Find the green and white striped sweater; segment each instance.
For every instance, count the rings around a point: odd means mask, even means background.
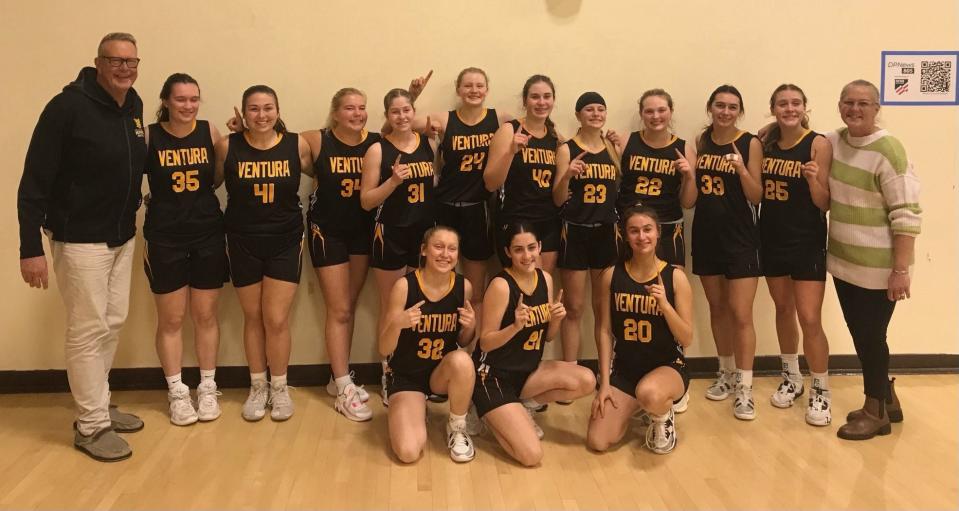
[[[917,236],[920,232],[921,222],[919,201],[920,183],[901,143],[884,129],[864,137],[851,137],[845,127],[825,135],[834,149],[829,181],[831,200],[830,210],[827,269],[835,277],[866,289],[886,289],[893,262],[893,235]]]

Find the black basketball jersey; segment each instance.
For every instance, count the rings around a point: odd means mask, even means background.
[[[484,185],[483,174],[486,166],[490,142],[499,126],[496,110],[487,108],[485,115],[478,123],[471,125],[464,123],[456,110],[449,111],[447,125],[440,147],[443,165],[436,191],[437,200],[442,203],[472,203],[485,201],[490,196]]]
[[[698,194],[693,225],[692,241],[695,247],[697,239],[718,238],[727,254],[743,251],[759,249],[758,219],[755,206],[748,201],[742,188],[740,179],[731,162],[726,159],[725,155],[734,153],[732,144],[717,145],[710,136],[706,136],[697,160],[696,170]],[[749,147],[754,135],[743,131],[734,141],[743,159],[743,164],[748,166],[749,156]]]
[[[556,217],[557,211],[552,198],[552,188],[556,170],[555,157],[558,141],[556,135],[548,133],[541,138],[530,136],[528,145],[514,155],[504,184],[500,192],[501,224],[519,220],[536,221],[548,220]],[[520,130],[520,120],[510,120],[515,133]]]
[[[369,147],[380,140],[380,134],[364,132],[361,143],[354,145],[347,144],[337,138],[333,130],[325,129],[320,131],[322,139],[320,155],[313,164],[317,185],[310,197],[309,218],[315,224],[325,229],[331,229],[337,232],[349,232],[355,229],[368,229],[373,214],[362,209],[360,202],[360,188],[363,159]]]
[[[586,166],[585,170],[578,176],[571,178],[569,182],[569,198],[562,208],[561,216],[564,220],[578,224],[612,224],[616,222],[616,212],[615,201],[618,193],[619,175],[612,156],[606,148],[598,153],[587,153],[582,159]],[[570,150],[570,162],[586,150],[574,138],[565,143]]]
[[[630,134],[622,155],[621,166],[623,178],[617,203],[617,208],[621,213],[630,207],[640,204],[651,207],[655,210],[661,222],[671,223],[683,219],[683,213],[679,199],[682,177],[673,164],[678,158],[676,150],[684,154],[686,142],[674,135],[666,146],[659,148],[651,147],[645,140],[641,132],[637,131]]]
[[[463,276],[454,272],[450,274],[450,289],[439,301],[433,302],[428,299],[423,291],[420,270],[416,270],[405,275],[408,287],[407,298],[403,309],[406,309],[421,301],[426,301],[421,307],[422,317],[417,327],[401,329],[395,350],[388,358],[388,364],[393,371],[407,373],[430,371],[436,367],[445,355],[457,349],[460,330],[458,308],[463,307],[465,299],[465,280]]]
[[[301,170],[298,142],[299,138],[296,133],[279,133],[276,145],[263,150],[252,147],[248,142],[244,133],[234,133],[229,136],[229,148],[224,167],[224,175],[228,198],[225,219],[227,233],[252,235],[294,235],[302,232],[303,226],[300,200],[298,194]]]
[[[509,289],[508,303],[500,323],[500,329],[506,328],[515,322],[515,310],[522,294],[524,305],[530,307],[529,317],[525,326],[515,335],[501,346],[489,352],[483,352],[478,346],[474,353],[477,365],[485,364],[498,369],[530,373],[537,368],[542,358],[551,316],[548,291],[545,278],[542,270],[536,268],[536,279],[534,291],[528,295],[524,293],[508,270],[501,271],[496,277],[502,278],[508,283]]]
[[[147,175],[150,188],[150,199],[147,205],[143,237],[152,243],[165,246],[186,247],[223,239],[223,222],[219,202],[214,192],[215,159],[210,127],[207,121],[197,120],[192,132],[184,137],[177,137],[168,132],[158,122],[149,126],[150,140],[144,170]]]
[[[417,147],[410,153],[401,152],[384,136],[379,142],[382,149],[382,157],[380,169],[380,185],[390,179],[393,173],[393,166],[399,154],[401,163],[408,165],[412,174],[390,194],[376,212],[376,221],[390,226],[403,227],[421,224],[433,220],[434,182],[434,153],[428,139],[416,133]]]
[[[763,185],[764,193],[760,211],[760,229],[763,250],[770,250],[780,252],[791,252],[801,249],[826,249],[826,225],[825,214],[812,201],[808,183],[802,172],[802,165],[812,160],[812,144],[818,134],[810,130],[793,146],[783,149],[776,144],[768,151],[763,160]]]
[[[677,342],[655,298],[648,293],[645,286],[658,283],[656,277],[644,282],[639,282],[629,272],[623,262],[614,265],[610,288],[610,308],[611,328],[613,336],[613,353],[614,367],[635,368],[668,363],[677,358],[684,360],[683,348]],[[675,304],[673,280],[674,267],[663,263],[660,272],[666,297],[671,304]]]

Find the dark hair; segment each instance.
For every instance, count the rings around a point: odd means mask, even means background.
[[[706,103],[706,112],[708,113],[712,104],[715,100],[716,96],[721,93],[726,93],[734,95],[739,99],[740,105],[740,115],[745,114],[745,109],[743,99],[741,94],[736,87],[728,84],[724,84],[716,88],[709,97]],[[711,134],[713,127],[711,122],[703,131],[697,140],[696,148],[698,152],[702,152],[704,142]]]
[[[390,105],[394,99],[401,97],[406,98],[415,109],[414,103],[414,99],[410,93],[406,90],[401,88],[394,88],[389,91],[384,97],[384,111],[388,113]]]
[[[273,97],[279,115],[280,107],[277,95],[274,89],[266,85],[254,85],[245,90],[242,97],[242,109],[245,113],[247,99],[252,95],[258,93],[268,94]],[[277,133],[286,133],[287,129],[284,122],[278,115],[274,128]]]
[[[763,140],[764,150],[767,154],[775,148],[782,135],[778,122],[774,122],[766,133]],[[795,91],[799,93],[802,99],[803,106],[807,105],[807,98],[802,89],[796,85],[789,83],[785,83],[777,87],[773,92],[770,98],[770,111],[774,108],[777,95],[781,92],[786,91]],[[801,123],[802,128],[809,128],[809,117],[804,113]]]
[[[531,86],[537,83],[546,83],[550,88],[555,100],[555,86],[549,77],[544,75],[536,74],[528,78],[523,87],[522,92],[522,96],[524,108]],[[546,117],[545,124],[547,131],[547,135],[555,137],[556,135],[555,125],[549,116]]]
[[[481,74],[488,85],[489,80],[487,75],[485,71],[480,68],[476,67],[467,67],[460,71],[456,79],[455,85],[457,89],[458,88],[466,74],[470,74],[473,73],[477,74]]]
[[[649,217],[655,223],[658,234],[662,232],[659,217],[655,209],[646,205],[640,204],[627,208],[622,215],[620,229],[625,236],[627,223],[633,216],[642,215]],[[627,241],[624,245],[620,260],[623,262],[630,260],[633,255],[632,249]]]
[[[504,249],[507,255],[505,267],[512,267],[512,262],[509,256],[509,248],[514,238],[519,234],[528,233],[532,234],[537,241],[541,240],[538,234],[530,223],[520,221],[518,222],[510,223],[507,227],[504,233],[505,246]]]
[[[196,85],[199,92],[199,86],[197,81],[192,77],[185,73],[174,73],[167,78],[162,87],[159,96],[161,102],[156,113],[156,118],[158,122],[162,122],[169,121],[170,117],[168,108],[163,103],[163,101],[169,100],[172,93],[172,87],[176,84],[192,84]]]
[[[425,231],[422,240],[421,251],[425,248],[432,236],[438,232],[443,231],[453,233],[457,238],[458,242],[460,238],[458,231],[451,227],[444,225],[436,225],[431,227]],[[418,267],[422,269],[425,267],[425,258],[422,253],[421,253],[418,259]]]

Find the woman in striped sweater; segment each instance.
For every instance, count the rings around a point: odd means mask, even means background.
[[[864,80],[855,80],[844,87],[840,95],[839,110],[846,127],[826,135],[834,150],[829,181],[831,196],[827,267],[833,277],[841,308],[862,365],[866,399],[862,409],[851,412],[837,434],[842,439],[861,440],[891,433],[890,421],[902,421],[902,414],[892,383],[888,378],[889,352],[886,338],[887,328],[897,301],[909,298],[915,238],[920,233],[919,181],[901,143],[888,132],[875,124],[879,109],[879,92],[873,84]]]

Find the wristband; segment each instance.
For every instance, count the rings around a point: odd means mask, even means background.
[[[892,269],[891,272],[896,275],[907,275],[909,274],[909,270],[900,270]]]

